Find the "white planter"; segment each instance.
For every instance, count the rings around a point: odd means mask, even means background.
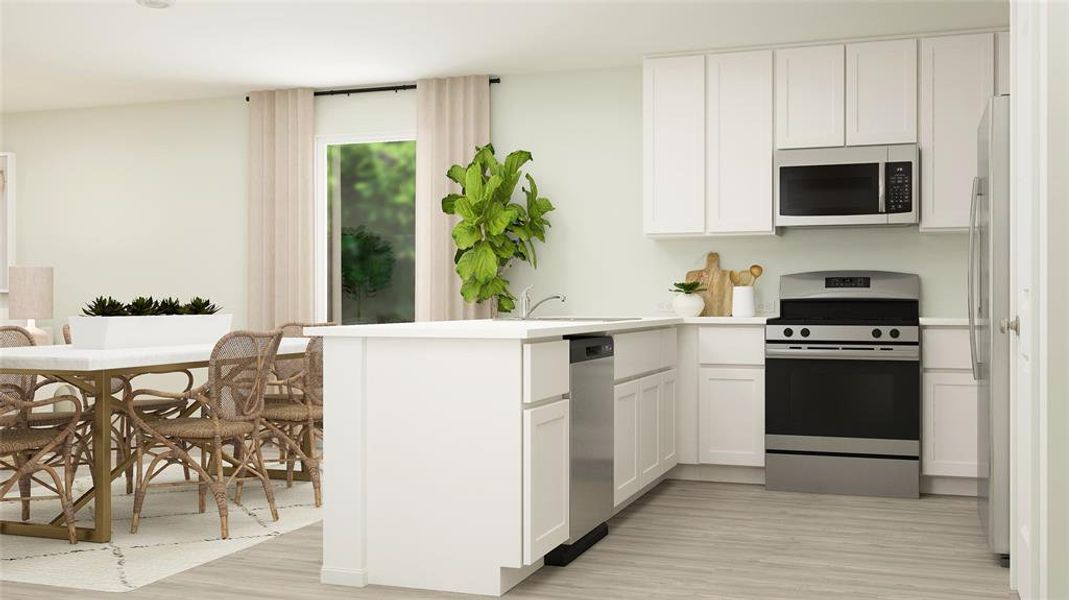
[[[753,317],[755,314],[755,304],[754,287],[750,286],[735,286],[732,291],[732,316],[737,317]]]
[[[706,306],[702,296],[695,294],[684,294],[680,293],[675,296],[672,303],[673,309],[676,315],[682,317],[695,317],[700,315]]]
[[[231,330],[232,314],[216,314],[211,315],[128,316],[112,317],[98,317],[76,316],[69,318],[72,346],[83,349],[107,349],[200,344],[214,343]]]

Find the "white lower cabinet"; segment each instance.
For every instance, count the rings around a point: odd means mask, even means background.
[[[673,467],[679,461],[676,446],[676,403],[677,371],[673,369],[615,385],[614,394],[614,505],[621,504]]]
[[[764,368],[757,366],[742,367],[702,367],[699,371],[699,459],[701,463],[724,465],[764,467],[764,399],[765,393]]]
[[[570,432],[570,400],[565,399],[523,410],[523,562],[530,566],[552,549],[567,540],[569,534]]]
[[[922,376],[923,388],[922,409],[922,474],[932,476],[977,477],[977,453],[978,411],[977,386],[970,371],[925,371]]]

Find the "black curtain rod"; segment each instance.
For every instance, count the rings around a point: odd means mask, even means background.
[[[323,96],[346,95],[364,93],[393,91],[395,92],[416,89],[416,84],[399,84],[401,85],[369,87],[315,91],[313,96]],[[499,77],[489,78],[489,84],[496,84],[502,82]],[[249,101],[249,97],[247,95],[244,100]]]

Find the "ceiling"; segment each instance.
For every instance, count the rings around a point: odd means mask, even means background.
[[[143,8],[132,0],[82,1],[0,0],[0,99],[4,112],[122,104],[224,96],[253,90],[305,86],[320,88],[410,81],[424,77],[480,73],[501,74],[637,65],[643,54],[997,26],[1008,24],[1008,1],[916,1],[860,0],[849,1],[617,2],[421,2],[276,2],[180,0],[170,9]]]

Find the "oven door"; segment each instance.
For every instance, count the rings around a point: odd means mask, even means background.
[[[919,444],[921,384],[919,360],[889,360],[818,358],[771,358],[766,358],[766,432],[772,449],[775,441],[788,442],[803,435],[832,453],[882,453],[879,448],[907,447],[916,449]],[[890,440],[909,441],[914,443],[896,445]],[[847,440],[857,440],[857,447],[851,448]],[[888,440],[884,442],[867,443],[861,440]]]

